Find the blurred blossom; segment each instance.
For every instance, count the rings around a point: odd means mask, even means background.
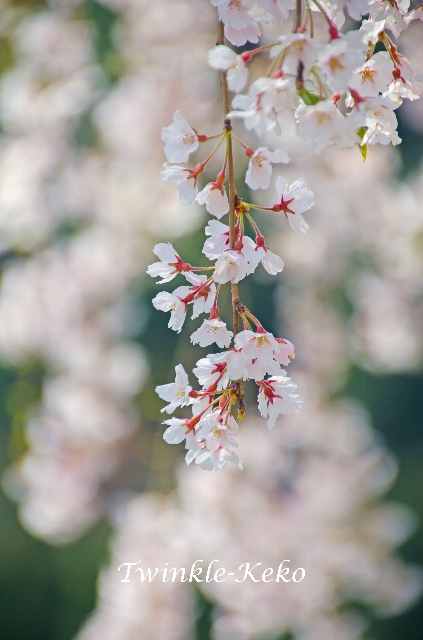
[[[171,501],[154,494],[147,494],[129,501],[117,512],[119,535],[113,540],[111,565],[101,573],[99,579],[100,601],[99,606],[78,636],[78,640],[113,640],[120,638],[127,640],[137,640],[141,637],[146,640],[186,640],[191,636],[190,632],[194,615],[195,598],[188,586],[175,582],[147,581],[141,582],[139,573],[134,572],[136,578],[122,584],[126,573],[126,567],[119,568],[123,563],[136,562],[142,553],[143,563],[138,566],[145,569],[159,566],[163,568],[167,561],[169,568],[186,566],[191,556],[186,539],[186,520],[184,515]]]
[[[404,507],[388,503],[381,505],[377,501],[390,485],[395,475],[392,461],[376,441],[364,412],[358,406],[342,403],[323,408],[320,403],[311,405],[269,434],[253,422],[243,427],[242,439],[245,467],[243,472],[231,469],[217,475],[205,473],[197,467],[180,467],[176,494],[162,505],[155,518],[145,515],[151,509],[152,495],[131,499],[120,507],[122,515],[117,521],[111,565],[99,582],[99,606],[78,638],[84,640],[102,638],[108,627],[124,630],[123,638],[149,637],[154,624],[145,613],[166,601],[165,616],[174,616],[174,624],[179,638],[180,599],[190,597],[190,584],[182,584],[179,577],[170,585],[159,580],[144,584],[133,567],[129,582],[121,585],[126,569],[117,570],[122,562],[136,562],[145,572],[147,568],[186,567],[187,574],[197,558],[203,559],[203,581],[199,587],[219,607],[212,637],[224,640],[270,637],[291,630],[296,638],[313,640],[323,636],[338,640],[361,638],[365,625],[357,614],[341,613],[340,605],[357,602],[374,607],[382,614],[402,612],[419,595],[422,585],[421,571],[406,566],[391,555],[394,548],[408,536],[415,524],[411,515]],[[277,568],[283,559],[289,559],[292,570],[300,566],[306,570],[306,579],[296,584],[245,581],[234,584],[233,580],[204,582],[205,567],[216,558],[219,566],[235,572],[243,562],[262,563],[254,572],[258,578],[266,567]],[[154,527],[156,537],[146,542],[146,531]],[[128,608],[133,606],[133,597],[138,607],[129,620]],[[175,523],[170,537],[168,527],[172,519]]]

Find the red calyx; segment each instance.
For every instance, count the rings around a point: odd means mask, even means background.
[[[241,57],[246,64],[248,64],[250,60],[253,55],[253,53],[251,52],[245,52],[241,54]]]
[[[209,319],[219,319],[219,310],[217,306],[215,305],[213,305],[210,311],[210,314]]]
[[[169,263],[169,265],[174,267],[176,272],[192,271],[192,266],[187,263],[184,263],[179,256],[176,256],[176,260],[178,260],[174,263]]]
[[[350,93],[354,101],[354,103],[358,105],[359,104],[365,101],[356,90],[349,88]]]
[[[225,182],[226,177],[225,172],[226,174],[225,170],[222,170],[218,175],[216,179],[216,182],[212,183],[214,187],[222,191],[224,182]]]
[[[331,98],[332,103],[336,105],[339,100],[340,100],[341,96],[342,95],[338,92],[337,92],[333,94]]]
[[[331,23],[329,27],[329,32],[330,40],[332,41],[339,38],[340,36],[339,31],[338,29],[334,23]]]
[[[256,332],[257,333],[262,334],[266,333],[266,332],[262,326],[261,325],[257,325]]]
[[[208,136],[204,134],[197,134],[197,138],[199,142],[206,142],[208,140]]]
[[[280,69],[276,71],[273,76],[274,79],[278,79],[282,77],[284,75],[282,70]]]
[[[265,242],[265,238],[260,234],[257,234],[255,239],[257,247],[261,247],[266,248]]]
[[[392,76],[393,76],[395,80],[401,79],[401,73],[399,68],[395,67],[392,72]]]
[[[255,151],[250,147],[246,147],[245,149],[245,153],[248,157],[252,157],[254,155]]]
[[[189,169],[189,171],[194,178],[196,178],[204,171],[204,167],[205,167],[204,163],[198,163],[193,169]]]
[[[294,200],[293,198],[286,201],[285,202],[282,196],[281,202],[280,204],[276,204],[272,207],[272,211],[279,212],[283,211],[286,216],[288,212],[289,213],[294,214],[295,212],[289,209],[289,204]]]

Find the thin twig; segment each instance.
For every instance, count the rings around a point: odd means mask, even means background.
[[[235,211],[237,196],[232,144],[232,136],[228,134],[228,155],[228,180],[229,218],[229,239],[230,249],[233,249],[235,244]],[[225,123],[226,130],[230,132],[232,128],[230,119],[226,117],[230,110],[229,92],[226,72],[222,72],[221,77]],[[231,283],[233,321],[234,337],[239,332],[238,315],[236,305],[239,299],[238,285]],[[219,27],[217,44],[221,45],[225,43],[224,28],[223,22],[219,21]]]
[[[295,17],[294,24],[292,30],[294,34],[300,28],[302,20],[302,0],[296,0]]]

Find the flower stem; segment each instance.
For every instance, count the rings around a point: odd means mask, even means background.
[[[232,136],[228,136],[227,146],[228,168],[228,178],[229,218],[229,241],[230,249],[234,249],[235,239],[235,210],[237,197],[237,193],[235,181],[235,175],[232,142]],[[226,117],[230,110],[229,92],[227,81],[227,71],[221,72],[221,78],[223,101],[223,107],[225,118],[225,128],[230,132],[232,127],[230,119]],[[236,309],[236,304],[239,300],[238,285],[231,283],[232,303],[232,309],[234,336],[239,332],[238,315]],[[221,45],[225,43],[224,28],[223,22],[219,21],[218,39],[216,44]]]

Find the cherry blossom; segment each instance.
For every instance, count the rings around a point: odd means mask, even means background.
[[[253,4],[252,0],[211,0],[211,4],[217,8],[220,20],[225,24],[225,35],[228,40],[236,46],[242,46],[248,41],[254,43],[258,42],[261,32],[257,24],[254,20],[249,11]]]
[[[187,296],[194,295],[194,298],[192,302],[193,306],[193,312],[191,318],[194,319],[203,313],[209,313],[213,305],[216,293],[216,285],[212,282],[206,283],[207,279],[206,276],[196,274],[189,272],[184,274],[186,278],[193,286],[189,288]]]
[[[208,212],[218,218],[220,218],[229,211],[229,203],[225,188],[219,185],[216,183],[208,183],[205,187],[196,197],[197,202],[202,205],[205,204]]]
[[[403,29],[407,26],[404,17],[409,8],[410,0],[400,0],[399,2],[395,1],[391,3],[386,0],[369,0],[369,9],[370,17],[375,21],[382,19],[386,20],[385,21],[386,28],[392,31],[393,35],[397,38],[399,37]]]
[[[200,444],[200,451],[195,453],[195,462],[202,468],[206,470],[220,470],[226,467],[227,463],[230,462],[240,469],[243,468],[242,463],[239,457],[235,452],[224,447],[219,447],[214,451],[210,451],[205,444]]]
[[[186,438],[187,434],[194,428],[190,426],[190,420],[186,419],[170,418],[162,423],[170,426],[164,431],[163,438],[168,444],[179,444],[183,442]]]
[[[147,268],[147,274],[153,277],[159,277],[163,278],[157,284],[162,284],[171,281],[179,273],[189,270],[191,268],[183,262],[170,243],[159,243],[154,246],[153,251],[160,259],[160,262],[154,263]]]
[[[368,0],[337,0],[337,5],[341,7],[343,6],[347,9],[348,13],[354,20],[359,21],[362,19],[362,15],[368,14]]]
[[[284,264],[281,258],[277,255],[270,251],[268,247],[264,243],[264,237],[261,242],[256,247],[256,252],[257,256],[261,261],[266,271],[271,275],[275,275],[283,270]],[[261,238],[258,239],[261,241]]]
[[[165,143],[164,150],[168,161],[172,163],[184,163],[188,161],[189,155],[195,151],[199,145],[197,134],[178,110],[173,117],[174,121],[171,125],[162,128],[162,139]]]
[[[235,345],[236,349],[241,349],[243,357],[249,362],[257,359],[261,365],[267,366],[267,365],[275,355],[281,352],[281,348],[279,344],[272,334],[259,327],[256,332],[249,330],[242,330],[235,338]]]
[[[228,114],[229,117],[243,119],[247,130],[253,130],[257,136],[261,136],[274,129],[280,134],[280,125],[278,121],[278,115],[285,109],[293,108],[295,103],[295,87],[291,79],[280,78],[274,79],[264,77],[253,82],[247,95],[240,94],[235,97],[232,102],[233,111]]]
[[[319,65],[325,73],[325,78],[327,86],[334,92],[346,92],[353,73],[362,63],[364,59],[364,51],[355,47],[351,47],[350,41],[346,38],[340,38],[335,40],[325,47],[319,55],[318,62]]]
[[[244,278],[250,271],[250,266],[247,260],[241,251],[234,250],[230,249],[223,252],[216,261],[214,275],[215,283],[224,284],[228,282],[237,283]]]
[[[269,20],[278,25],[289,17],[289,11],[295,9],[295,0],[258,0],[259,7],[264,11],[265,14],[259,13],[261,21]]]
[[[318,153],[326,146],[335,144],[341,148],[352,147],[360,143],[360,139],[356,133],[351,121],[347,119],[331,101],[322,101],[314,105],[309,106],[302,104],[299,105],[295,113],[297,125],[297,133],[302,139],[313,141],[315,145],[315,152]]]
[[[419,20],[423,23],[423,4],[420,4],[419,6],[414,9],[406,16],[404,18],[405,23],[408,25],[414,20]]]
[[[379,41],[379,35],[383,33],[385,29],[385,20],[381,20],[376,22],[370,19],[368,20],[364,20],[359,30],[360,34],[362,34],[362,41],[366,46],[376,45]]]
[[[238,55],[225,45],[218,45],[209,51],[208,62],[213,69],[227,71],[228,85],[229,89],[237,93],[243,89],[248,79],[248,68],[243,56],[242,55]]]
[[[400,106],[401,101],[394,102],[393,100],[385,96],[378,96],[373,98],[369,98],[356,105],[350,117],[356,126],[365,126],[367,130],[363,138],[363,143],[372,144],[381,144],[386,145],[391,143],[395,145],[399,144],[401,140],[398,135],[397,130],[398,123],[394,110]]]
[[[304,33],[292,33],[292,34],[280,36],[279,39],[280,45],[277,45],[271,49],[271,58],[275,58],[279,56],[283,56],[283,69],[284,73],[296,75],[299,63],[301,62],[307,72],[316,61],[320,46],[314,40]]]
[[[259,147],[250,158],[245,180],[249,187],[253,189],[267,189],[269,186],[272,173],[272,163],[289,163],[289,156],[283,149],[277,149],[272,152],[266,147]]]
[[[280,199],[280,204],[274,205],[273,211],[283,211],[291,227],[304,233],[308,231],[308,226],[301,214],[311,208],[314,203],[314,193],[308,190],[305,182],[303,178],[297,180],[289,186],[285,178],[279,177],[276,183],[277,194]]]
[[[276,338],[276,340],[279,344],[281,349],[280,353],[274,354],[274,358],[275,358],[277,362],[287,367],[291,361],[295,356],[295,350],[294,346],[290,341],[280,338]]]
[[[152,301],[155,308],[162,311],[171,311],[171,316],[169,322],[168,327],[179,333],[181,331],[186,315],[187,306],[177,294],[182,287],[180,287],[173,292],[173,294],[166,292],[159,292]]]
[[[176,183],[179,190],[180,203],[184,205],[190,205],[194,202],[198,192],[197,183],[197,179],[190,170],[176,165],[170,165],[164,163],[165,170],[160,174],[163,176],[163,180]]]
[[[177,407],[184,406],[190,403],[191,401],[189,394],[192,388],[189,384],[189,379],[182,365],[178,364],[175,368],[175,381],[176,382],[157,386],[155,390],[159,397],[170,403],[161,409],[161,412],[173,413],[173,412]]]
[[[211,344],[216,343],[220,348],[229,347],[233,334],[232,332],[227,329],[226,323],[222,322],[219,318],[212,318],[204,321],[202,325],[191,335],[190,339],[193,344],[198,344],[202,347],[210,346]]]
[[[382,94],[391,98],[394,102],[398,103],[400,99],[408,99],[412,101],[420,98],[423,93],[423,83],[415,79],[413,71],[409,62],[405,56],[396,53],[396,61],[398,65],[393,69],[393,79],[390,84],[388,91]]]
[[[389,55],[385,52],[378,52],[371,57],[366,63],[356,70],[352,79],[349,84],[349,87],[357,91],[358,94],[363,97],[374,97],[386,90],[387,85],[391,82],[393,65]]]
[[[208,470],[221,470],[229,462],[242,469],[242,464],[238,456],[233,450],[237,445],[235,438],[238,428],[235,420],[231,417],[225,422],[219,413],[216,411],[207,415],[200,421],[196,430],[196,434],[188,433],[186,440],[186,447],[188,451],[186,455],[186,461],[188,465],[193,461],[202,468]]]
[[[304,401],[301,395],[295,393],[297,387],[290,378],[286,377],[286,373],[283,369],[280,375],[259,382],[260,389],[258,397],[258,407],[261,415],[269,421],[267,423],[270,430],[274,427],[276,420],[279,415],[288,415],[299,412]]]
[[[217,220],[211,220],[206,227],[205,230],[206,235],[211,236],[205,241],[202,252],[210,259],[217,259],[229,246],[229,227]]]
[[[234,348],[219,354],[211,354],[199,360],[196,367],[192,370],[201,385],[205,388],[212,386],[217,385],[217,390],[225,389],[228,385],[230,380],[236,380],[247,377],[247,363],[242,353]]]

